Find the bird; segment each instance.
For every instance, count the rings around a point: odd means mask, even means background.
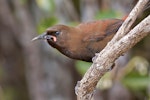
[[[32,39],[32,41],[39,40],[39,39],[46,40],[47,40],[47,43],[54,48],[55,48],[63,54],[70,58],[78,60],[80,60],[88,62],[92,62],[92,58],[96,55],[95,54],[100,52],[107,44],[113,37],[120,27],[124,21],[124,19],[102,19],[104,20],[99,20],[87,22],[82,23],[74,27],[61,24],[55,25],[51,27],[50,27],[42,34]]]

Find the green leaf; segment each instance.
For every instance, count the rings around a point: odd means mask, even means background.
[[[150,82],[150,78],[148,77],[127,77],[129,78],[125,78],[123,81],[123,84],[130,88],[132,90],[142,90],[147,88]]]
[[[92,63],[80,61],[77,61],[76,64],[76,68],[78,72],[82,75],[84,75],[87,70],[91,65]]]
[[[42,20],[41,21],[38,25],[37,28],[38,33],[42,34],[47,28],[57,23],[59,21],[55,18],[57,17],[49,17],[51,18],[46,18]]]

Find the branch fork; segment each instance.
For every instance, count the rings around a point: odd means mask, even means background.
[[[93,94],[95,89],[98,82],[105,73],[108,72],[111,67],[114,63],[114,61],[126,52],[131,48],[137,43],[150,33],[150,15],[147,17],[131,30],[130,29],[132,25],[135,21],[137,17],[142,11],[146,5],[149,1],[150,0],[139,0],[139,1],[135,7],[133,9],[116,34],[113,38],[101,52],[97,54],[93,60],[93,64],[91,66],[87,71],[81,81],[78,81],[78,82],[75,88],[75,92],[78,100],[93,100]]]

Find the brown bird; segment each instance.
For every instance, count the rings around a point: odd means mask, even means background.
[[[42,39],[46,39],[49,44],[50,45],[58,50],[65,55],[71,58],[84,61],[91,62],[93,57],[95,56],[95,53],[97,53],[101,51],[107,44],[110,41],[117,31],[122,24],[124,20],[118,19],[107,19],[105,20],[101,20],[90,22],[79,24],[78,26],[74,27],[72,27],[64,25],[56,25],[51,27],[47,29],[45,33],[34,38],[33,39],[33,40]]]
[[[71,58],[84,61],[91,62],[93,57],[95,56],[95,53],[97,53],[101,51],[113,37],[120,27],[127,16],[122,19],[110,19],[100,20],[84,23],[82,23],[75,27],[72,27],[64,25],[56,25],[51,27],[47,29],[45,33],[34,38],[31,40],[43,39],[47,40],[47,41],[49,44],[50,45],[58,50],[65,55]],[[135,22],[133,25],[133,27],[144,18],[149,15],[150,7],[150,2],[148,2],[146,6],[141,15]]]

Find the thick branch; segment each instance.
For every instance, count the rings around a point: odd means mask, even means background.
[[[130,26],[126,31],[125,30],[129,24],[131,20],[128,20],[128,17],[127,19],[121,28],[123,28],[118,31],[118,33],[122,33],[122,35],[120,37],[119,34],[116,34],[115,40],[111,41],[109,45],[105,48],[97,55],[96,54],[96,59],[94,60],[92,65],[88,70],[80,82],[79,81],[76,87],[76,92],[78,99],[79,100],[91,100],[93,93],[94,90],[97,84],[97,83],[104,74],[109,71],[114,62],[118,57],[122,55],[131,48],[138,42],[150,33],[150,15],[146,18],[129,32],[128,31],[132,24],[132,22]],[[136,11],[140,11],[141,7],[139,7],[144,5],[142,5],[138,4],[135,10]],[[135,13],[129,14],[134,16],[131,17],[133,17],[137,16],[137,14],[133,11],[131,11]],[[140,0],[139,2],[143,4],[143,2],[148,2],[145,0]],[[125,32],[127,32],[129,33],[126,35],[123,33]]]

